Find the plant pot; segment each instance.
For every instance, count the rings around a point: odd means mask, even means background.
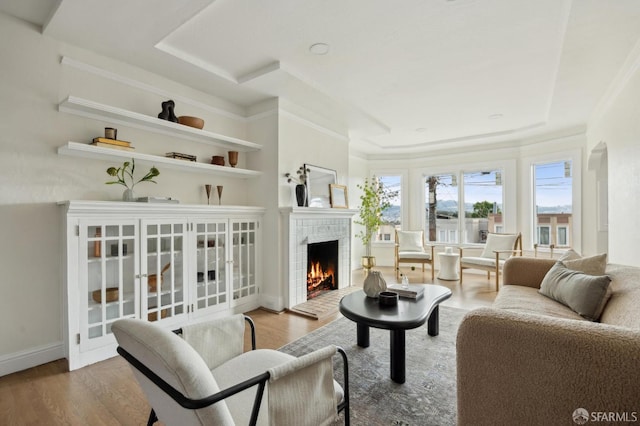
[[[365,270],[369,270],[370,269],[376,265],[374,256],[362,256],[361,261],[362,266]]]

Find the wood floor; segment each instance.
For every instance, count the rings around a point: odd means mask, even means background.
[[[72,372],[66,371],[66,361],[60,360],[0,378],[0,425],[145,425],[150,408],[142,392],[135,381],[128,365],[122,358],[116,357]],[[261,309],[246,313],[256,322],[258,347],[276,349],[339,317],[339,312],[320,321],[289,313],[274,314]],[[464,288],[456,281],[441,281],[436,278],[435,283],[451,288],[453,295],[443,305],[469,309],[490,305],[496,296],[493,281],[487,279],[486,274],[478,275],[465,272]],[[423,282],[422,273],[418,270],[407,272],[412,283]],[[395,281],[392,268],[378,268],[389,283]],[[352,282],[360,286],[364,278],[360,271],[354,271]],[[431,277],[428,268],[424,277]]]

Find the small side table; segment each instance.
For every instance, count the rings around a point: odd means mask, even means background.
[[[450,253],[440,252],[439,254],[438,252],[440,267],[437,278],[439,279],[455,281],[460,279],[459,274],[459,268],[458,264],[460,255],[456,253]]]

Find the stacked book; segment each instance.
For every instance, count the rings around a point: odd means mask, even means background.
[[[414,299],[418,299],[420,297],[424,294],[424,286],[412,286],[404,287],[400,284],[392,284],[387,286],[388,291],[396,292],[401,297]]]
[[[131,143],[126,141],[122,141],[114,139],[110,139],[102,137],[95,137],[91,145],[101,147],[118,149],[132,151],[136,148],[131,146]]]
[[[159,203],[178,204],[179,200],[171,198],[172,197],[140,197],[136,199],[138,202],[155,203]]]
[[[184,160],[191,161],[195,162],[197,158],[193,155],[175,152],[170,152],[165,154],[166,157],[171,158]]]

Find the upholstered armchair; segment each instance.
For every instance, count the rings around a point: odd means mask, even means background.
[[[148,426],[159,420],[168,425],[270,425],[281,424],[310,425],[329,424],[337,418],[338,412],[344,410],[345,425],[349,423],[348,371],[346,353],[335,346],[328,346],[297,358],[275,350],[265,349],[255,350],[254,324],[241,314],[208,322],[187,326],[176,332],[172,332],[152,323],[135,319],[122,319],[113,323],[112,330],[119,344],[118,351],[131,365],[135,376],[152,407]],[[342,355],[344,370],[344,388],[333,379],[333,357],[337,351]],[[245,318],[251,323],[253,350],[243,353],[245,325]]]
[[[435,276],[434,271],[434,245],[426,246],[424,240],[424,231],[400,231],[396,230],[395,237],[395,261],[396,279],[399,280],[400,270],[400,263],[405,263],[414,264],[418,263],[422,265],[422,272],[424,276],[425,264],[431,264],[431,280],[433,281]]]
[[[499,291],[499,276],[506,259],[514,255],[522,255],[522,239],[520,233],[514,234],[505,234],[489,233],[483,250],[480,256],[469,256],[464,254],[464,250],[469,249],[464,247],[459,247],[460,257],[460,284],[462,284],[463,278],[463,270],[471,268],[485,270],[487,271],[487,278],[490,279],[491,272],[495,272],[495,279],[496,291]]]

